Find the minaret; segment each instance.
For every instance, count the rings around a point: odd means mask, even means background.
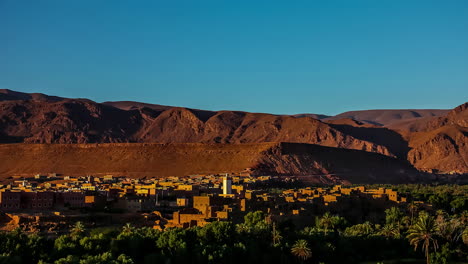
[[[232,181],[230,177],[229,177],[227,173],[225,177],[223,177],[223,193],[224,195],[228,194],[232,194]]]

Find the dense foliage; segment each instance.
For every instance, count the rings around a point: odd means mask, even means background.
[[[440,209],[449,212],[459,213],[468,210],[468,185],[434,185],[412,184],[402,184],[400,185],[372,185],[368,187],[370,188],[385,187],[393,189],[415,201],[421,201],[429,203],[433,205],[435,209]]]
[[[467,245],[468,241],[467,214],[449,216],[443,212],[433,217],[422,210],[412,224],[397,217],[402,213],[396,207],[386,211],[386,222],[381,224],[365,223],[349,226],[341,217],[327,214],[317,218],[314,225],[301,230],[295,230],[283,223],[268,223],[263,213],[259,211],[247,214],[244,223],[236,225],[230,222],[214,222],[201,228],[156,230],[149,228],[134,228],[130,225],[126,225],[120,229],[98,229],[86,231],[81,223],[77,223],[67,234],[54,238],[48,238],[33,234],[26,234],[19,230],[0,234],[0,263],[78,263],[82,264],[95,263],[233,263],[240,261],[247,263],[291,263],[295,262],[326,263],[358,263],[366,261],[377,261],[427,258],[430,263],[449,263],[446,261],[467,261]]]
[[[438,192],[426,195],[424,187],[415,187],[399,186],[415,195],[421,195],[421,200],[442,201],[432,209],[424,209],[420,204],[411,202],[403,206],[390,208],[385,211],[382,223],[367,222],[351,225],[345,218],[328,213],[310,219],[310,225],[302,229],[295,228],[290,221],[276,222],[260,211],[247,213],[242,223],[236,224],[229,222],[213,222],[203,227],[195,227],[187,229],[174,228],[161,231],[149,228],[136,228],[129,224],[119,228],[86,229],[84,225],[78,222],[65,234],[55,237],[49,237],[38,234],[27,234],[18,229],[11,232],[0,233],[0,263],[68,263],[72,264],[129,263],[312,263],[410,263],[468,263],[468,214],[463,207],[441,209],[466,195],[456,189],[447,193],[443,187]],[[445,199],[446,192],[450,198]]]

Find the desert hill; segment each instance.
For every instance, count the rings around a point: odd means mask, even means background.
[[[446,115],[435,117],[428,117],[417,120],[408,120],[396,123],[386,127],[400,134],[408,143],[408,160],[417,168],[422,170],[447,173],[468,173],[468,103],[465,103],[448,112]]]
[[[408,154],[408,160],[417,168],[429,171],[435,170],[436,171],[462,173],[466,173],[468,165],[468,128],[454,125],[452,126],[443,126],[437,129],[427,132],[417,132],[412,135],[410,141],[409,141],[411,149]]]
[[[435,109],[406,109],[408,110],[400,109],[390,109],[386,110],[372,110],[352,111],[346,112],[330,117],[323,119],[324,121],[331,120],[347,118],[353,119],[362,122],[382,126],[387,126],[393,123],[402,121],[410,119],[415,120],[421,118],[429,117],[440,116],[447,114],[449,110]]]
[[[448,113],[451,110],[443,109],[390,109],[388,110],[372,110],[350,111],[333,116],[319,114],[307,113],[291,115],[292,116],[300,118],[305,117],[309,117],[327,122],[344,119],[352,119],[363,123],[381,126],[388,126],[400,122],[408,120],[414,121],[419,119],[442,116]],[[173,106],[169,106],[129,101],[109,101],[102,104],[110,105],[125,110],[137,109],[145,107],[157,110],[166,110],[175,107]],[[190,109],[193,111],[202,111],[204,110]]]
[[[235,144],[280,142],[303,143],[335,148],[341,151],[350,149],[396,157],[402,162],[409,162],[420,170],[442,173],[468,173],[467,154],[467,137],[468,103],[463,104],[450,111],[446,110],[375,110],[347,112],[334,117],[325,117],[311,114],[289,115],[278,115],[237,111],[209,111],[126,101],[98,103],[85,99],[71,99],[39,94],[29,94],[0,89],[0,143],[50,143],[73,144],[102,143],[206,143]]]
[[[400,158],[405,159],[409,150],[408,143],[402,135],[395,131],[387,128],[376,125],[365,123],[353,119],[346,118],[342,119],[330,120],[326,122],[333,128],[341,132],[359,139],[372,142],[379,145],[384,146],[393,154]]]
[[[431,117],[427,117],[416,119],[408,119],[398,122],[396,122],[386,126],[387,128],[403,132],[420,132],[433,130],[441,127],[447,125],[457,125],[461,127],[468,127],[468,103],[465,103],[449,111],[444,115]]]
[[[422,170],[449,173],[467,173],[468,163],[468,128],[455,125],[446,125],[427,132],[415,132],[410,135],[409,144],[410,150],[408,153],[408,160],[417,168]]]
[[[303,117],[309,117],[320,120],[330,117],[331,116],[320,114],[314,114],[307,113],[303,114],[298,114],[292,115],[292,116],[300,118]]]
[[[26,100],[40,101],[45,102],[56,102],[65,100],[69,100],[66,98],[56,96],[52,96],[40,93],[26,93],[14,91],[7,89],[0,89],[0,101]],[[89,101],[88,99],[76,99],[78,100],[82,100]]]
[[[199,111],[183,108],[172,108],[163,111],[159,111],[145,107],[131,110],[124,110],[110,106],[89,101],[73,100],[66,100],[55,102],[29,101],[6,101],[0,102],[0,141],[4,143],[13,142],[38,143],[107,143],[128,142],[187,143],[192,142],[215,143],[243,143],[276,142],[284,141],[289,142],[308,143],[334,147],[363,150],[388,155],[393,155],[386,147],[367,141],[358,139],[334,129],[327,124],[309,117],[297,118],[289,116],[228,111],[213,112],[205,111]]]
[[[177,143],[170,144],[139,143],[122,143],[118,144],[0,144],[0,175],[25,175],[39,173],[55,172],[67,175],[100,174],[127,175],[135,177],[154,177],[210,173],[239,172],[249,169],[256,175],[308,175],[311,182],[335,183],[350,182],[354,183],[369,182],[405,182],[417,180],[421,174],[409,165],[397,159],[378,154],[354,150],[346,150],[307,144],[287,143],[225,144]]]
[[[173,108],[173,106],[169,106],[154,104],[144,103],[132,101],[106,101],[108,102],[104,102],[101,104],[107,105],[124,110],[133,110],[143,108],[148,108],[159,111],[163,111],[168,109]]]

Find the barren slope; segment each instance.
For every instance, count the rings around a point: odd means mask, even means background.
[[[326,118],[323,120],[332,120],[345,118],[349,118],[357,120],[366,123],[384,126],[387,125],[404,120],[411,119],[428,117],[439,116],[446,114],[450,110],[434,109],[407,109],[409,110],[401,109],[396,110],[390,109],[386,110],[373,110],[351,111],[343,113],[337,115],[332,117]]]
[[[400,128],[399,132],[407,139],[411,149],[408,153],[408,160],[417,168],[424,170],[446,173],[468,173],[468,102],[457,107],[444,116],[431,118],[418,123],[413,129],[420,132],[413,132]]]
[[[366,125],[354,120],[348,119],[330,120],[328,121],[332,127],[356,138],[368,141],[385,146],[393,153],[402,158],[406,158],[417,168],[421,170],[438,172],[439,173],[468,173],[468,103],[465,103],[448,112],[447,114],[440,116],[414,118],[390,124],[384,128],[382,127]]]
[[[465,103],[449,111],[447,114],[439,116],[412,119],[408,119],[403,121],[393,123],[387,126],[387,128],[395,130],[401,132],[401,133],[414,132],[430,131],[447,125],[456,125],[462,127],[468,127],[468,103]]]
[[[404,162],[383,155],[353,150],[346,150],[306,144],[280,143],[236,144],[202,144],[198,143],[182,144],[142,144],[138,143],[125,144],[0,144],[0,174],[4,177],[14,175],[55,172],[67,175],[105,174],[124,175],[135,177],[156,177],[172,175],[185,175],[203,173],[239,172],[251,167],[255,174],[280,175],[309,175],[311,181],[330,183],[339,182],[408,182],[419,174]]]
[[[441,172],[446,173],[468,173],[468,128],[454,125],[450,126],[443,126],[437,129],[427,132],[415,132],[410,137],[410,145],[411,149],[408,154],[408,160],[417,168],[424,170]]]
[[[344,119],[330,120],[326,122],[333,128],[340,131],[345,134],[350,135],[356,138],[374,143],[386,147],[391,153],[395,154],[398,158],[406,159],[407,154],[409,150],[408,143],[401,134],[387,128],[376,125],[365,123],[352,119],[348,118]]]
[[[328,146],[362,150],[389,155],[393,155],[386,147],[345,134],[318,120],[308,117],[297,118],[288,116],[228,111],[215,112],[194,110],[183,108],[172,108],[162,111],[146,108],[140,108],[132,110],[122,110],[111,106],[95,103],[91,101],[68,100],[57,102],[27,101],[8,101],[0,102],[0,142],[55,143],[104,143],[127,142],[176,143],[202,142],[215,143],[243,143],[276,142],[284,141],[317,144]]]
[[[149,108],[155,110],[161,111],[173,108],[173,106],[169,106],[154,104],[145,103],[130,101],[106,101],[108,102],[103,102],[102,104],[111,106],[124,110],[131,110],[143,108]]]
[[[360,150],[392,156],[407,160],[420,169],[447,173],[451,172],[468,173],[467,150],[468,102],[450,111],[446,110],[374,110],[349,112],[326,118],[320,115],[304,114],[292,116],[242,112],[238,111],[207,111],[126,101],[98,103],[85,99],[70,99],[40,94],[30,94],[0,89],[0,143],[65,143],[69,144],[96,143],[225,143],[234,144],[243,143],[284,142],[305,143],[338,148]]]

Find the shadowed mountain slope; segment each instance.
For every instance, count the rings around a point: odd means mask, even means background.
[[[409,134],[408,139],[411,150],[408,154],[408,160],[418,168],[426,170],[432,170],[449,173],[468,173],[468,103],[465,103],[450,111],[447,115],[429,120],[420,131]]]
[[[4,157],[0,162],[0,175],[16,175],[55,172],[67,175],[100,174],[128,175],[134,177],[157,177],[173,175],[183,175],[207,173],[240,172],[250,168],[256,175],[308,175],[311,182],[333,183],[350,182],[354,183],[391,182],[406,182],[414,180],[420,175],[417,171],[407,164],[397,159],[378,154],[354,150],[347,150],[306,144],[284,143],[230,144],[179,143],[175,144],[143,144],[139,143],[127,144],[8,144],[0,145],[0,156]]]
[[[379,145],[384,146],[392,153],[394,153],[397,157],[405,159],[407,154],[409,150],[408,143],[400,134],[390,129],[375,125],[368,124],[358,121],[351,119],[339,119],[327,121],[329,122],[330,126],[346,134],[362,140],[372,142]]]

